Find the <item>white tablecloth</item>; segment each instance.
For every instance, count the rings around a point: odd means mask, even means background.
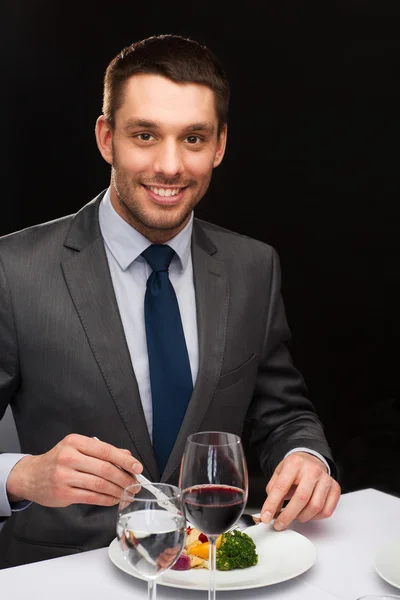
[[[287,582],[250,590],[217,593],[217,597],[222,600],[256,599],[275,600],[355,600],[364,594],[377,592],[400,595],[400,590],[387,583],[376,573],[373,564],[377,550],[387,543],[400,539],[400,499],[372,489],[368,489],[343,495],[333,516],[327,520],[296,524],[291,527],[311,540],[317,548],[318,556],[316,563],[308,572]],[[0,570],[0,598],[12,600],[68,600],[125,600],[145,600],[147,596],[146,584],[121,571],[110,562],[107,548],[23,566]],[[176,599],[198,600],[207,598],[207,593],[175,589],[158,585],[158,600]]]

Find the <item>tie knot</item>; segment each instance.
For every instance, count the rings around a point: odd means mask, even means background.
[[[170,264],[175,252],[170,246],[166,245],[152,244],[154,245],[149,246],[146,250],[142,252],[142,255],[150,266],[154,272],[168,271]]]

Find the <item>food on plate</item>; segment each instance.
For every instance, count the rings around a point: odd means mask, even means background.
[[[199,530],[197,528],[187,527],[187,532],[185,546],[178,560],[172,568],[174,570],[186,570],[194,568],[208,568],[209,545],[208,538]],[[217,548],[222,540],[218,539],[217,538]],[[219,536],[220,539],[223,536]]]
[[[172,569],[175,570],[187,570],[191,568],[190,565],[190,559],[188,555],[182,552],[179,557],[177,561],[173,566]]]
[[[227,571],[227,570],[247,568],[256,565],[258,561],[258,557],[255,544],[252,538],[245,533],[238,530],[233,531],[222,535],[221,543],[217,552],[216,561],[217,570]]]
[[[238,530],[234,530],[218,536],[216,543],[217,553],[216,562],[217,570],[227,570],[245,568],[255,565],[258,561],[258,557],[255,544],[251,537],[245,533]],[[172,568],[174,570],[186,570],[194,568],[208,568],[209,548],[209,542],[207,536],[196,528],[188,527],[185,546],[178,560]]]

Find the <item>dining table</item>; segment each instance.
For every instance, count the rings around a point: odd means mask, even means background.
[[[331,517],[321,520],[312,520],[305,523],[293,522],[289,528],[310,540],[316,549],[316,559],[313,565],[303,573],[288,580],[261,587],[231,591],[217,591],[217,600],[356,600],[364,595],[376,593],[400,595],[400,588],[389,583],[379,575],[373,563],[379,549],[393,542],[400,541],[400,497],[371,488],[342,494],[336,509]],[[55,600],[145,600],[147,596],[147,583],[120,569],[110,559],[107,547],[68,556],[0,570],[0,597],[9,600]],[[165,586],[158,583],[157,591],[158,600],[201,600],[207,598],[207,592]]]

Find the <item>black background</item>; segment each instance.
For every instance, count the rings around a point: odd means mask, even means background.
[[[116,2],[105,5],[92,1],[14,0],[3,7],[1,22],[1,159],[2,201],[0,235],[74,212],[109,184],[109,168],[97,151],[93,127],[101,109],[103,74],[108,63],[121,48],[147,35],[172,32],[193,37],[206,44],[221,57],[233,85],[227,153],[221,166],[215,172],[210,190],[196,211],[197,216],[272,244],[280,255],[283,274],[283,293],[292,336],[291,351],[295,362],[303,374],[339,466],[343,492],[371,486],[400,496],[400,403],[397,364],[400,332],[398,270],[400,249],[398,218],[399,179],[398,174],[399,119],[400,7],[398,2],[349,0],[341,3],[287,1],[231,3]]]

